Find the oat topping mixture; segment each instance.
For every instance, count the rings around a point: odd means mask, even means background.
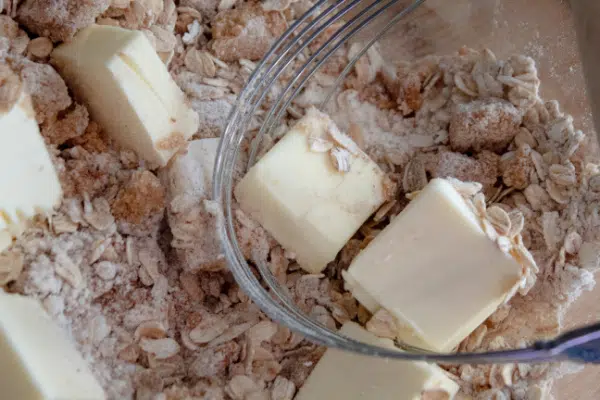
[[[177,193],[168,171],[152,165],[107,138],[50,63],[53,48],[93,22],[139,30],[145,33],[200,117],[199,138],[218,137],[234,101],[257,62],[286,27],[313,4],[308,0],[269,0],[262,2],[227,0],[0,0],[0,110],[9,106],[22,81],[31,95],[37,119],[60,176],[65,196],[60,209],[48,220],[38,219],[12,247],[0,255],[0,283],[6,290],[37,298],[78,347],[110,399],[176,399],[291,400],[325,350],[269,320],[238,287],[226,267],[215,232],[215,213],[208,184],[192,195]],[[520,232],[523,241],[508,243],[517,250],[527,248],[533,255],[525,282],[516,294],[460,345],[458,351],[493,350],[523,346],[534,340],[558,334],[566,306],[595,284],[593,273],[600,265],[600,169],[588,160],[588,140],[554,101],[545,102],[537,95],[540,84],[534,60],[522,55],[499,61],[490,50],[461,49],[457,54],[393,66],[385,65],[375,46],[359,61],[328,111],[334,120],[395,181],[396,193],[357,233],[321,275],[301,273],[292,253],[286,252],[257,224],[239,210],[235,211],[239,242],[249,262],[266,261],[280,282],[288,287],[297,304],[313,318],[334,330],[351,318],[381,336],[388,336],[394,320],[384,311],[372,316],[343,288],[342,274],[359,250],[365,247],[432,177],[452,177],[468,183],[456,183],[489,225],[488,235],[503,247]],[[444,366],[466,395],[479,399],[547,399],[550,380],[566,371],[565,366],[516,364],[499,366]],[[358,47],[352,44],[335,55],[292,105],[286,118],[289,124],[319,102]],[[340,172],[347,168],[344,146],[313,137],[312,149],[329,152]],[[286,126],[264,140],[263,152],[279,139]],[[189,180],[196,179],[191,167]]]

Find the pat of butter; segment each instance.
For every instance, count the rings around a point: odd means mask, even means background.
[[[58,326],[50,319],[37,300],[17,295],[6,294],[0,288],[0,386],[2,399],[45,400],[99,400],[105,398],[104,392],[89,370],[84,360],[68,340]]]
[[[459,388],[438,366],[420,362],[399,361],[361,355],[342,351],[335,349],[328,349],[320,360],[299,391],[296,400],[326,400],[333,399],[356,400],[360,399],[369,400],[420,400],[423,391],[433,391],[446,392],[449,400],[455,396]],[[395,349],[392,341],[379,338],[368,332],[353,322],[346,322],[339,331],[342,335],[365,343],[391,349]]]
[[[62,192],[60,183],[49,154],[39,131],[30,97],[21,86],[15,102],[11,104],[5,109],[0,109],[0,135],[4,141],[0,148],[0,168],[3,172],[0,176],[0,229],[0,252],[12,244],[13,239],[21,235],[28,225],[29,220],[37,214],[50,214],[60,202],[62,197]]]
[[[358,229],[386,199],[388,185],[385,175],[377,165],[353,143],[348,136],[341,134],[328,116],[311,108],[304,117],[263,157],[249,171],[235,189],[235,196],[242,209],[257,221],[285,248],[295,253],[300,266],[308,272],[315,273],[322,271]],[[345,153],[347,164],[337,168],[332,154],[339,146],[327,150],[327,146],[338,146],[330,136],[333,130],[355,154]],[[319,144],[322,148],[311,148],[311,139]],[[350,167],[344,173],[344,166]]]
[[[344,279],[345,285],[346,290],[351,292],[354,298],[360,303],[372,314],[374,314],[381,308],[377,301],[370,294],[364,290],[358,282],[354,279],[352,275],[342,271]]]
[[[52,60],[69,85],[88,107],[92,116],[108,134],[123,145],[136,151],[142,158],[162,166],[181,148],[185,147],[187,140],[198,130],[198,115],[187,105],[185,96],[173,80],[165,66],[142,31],[129,30],[111,26],[92,25],[79,32],[72,42],[57,47],[52,54]]]
[[[365,292],[370,300],[364,306],[371,310],[374,302],[395,316],[400,326],[399,339],[409,344],[443,352],[450,351],[496,310],[513,288],[521,282],[522,266],[512,257],[501,251],[494,242],[487,237],[482,228],[481,222],[454,187],[446,180],[434,179],[424,189],[354,260],[344,276],[350,291],[358,286],[357,299],[361,302]]]

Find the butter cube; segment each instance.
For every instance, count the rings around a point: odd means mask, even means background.
[[[185,96],[171,77],[167,69],[142,31],[129,30],[111,26],[92,25],[79,32],[72,41],[56,48],[52,54],[52,60],[76,95],[84,101],[93,117],[108,134],[123,145],[135,151],[145,160],[164,166],[177,150],[185,146],[187,141],[198,129],[198,116],[186,103]]]
[[[37,300],[17,295],[7,294],[0,289],[0,386],[3,399],[16,399],[31,400],[35,399],[54,400],[93,400],[105,398],[104,392],[87,367],[86,363],[61,330],[47,315]]]
[[[329,117],[315,109],[309,109],[306,115],[262,158],[250,170],[235,188],[235,196],[242,209],[263,226],[284,248],[295,253],[300,266],[308,272],[317,273],[323,270],[358,229],[387,198],[390,184],[381,170],[347,135],[341,133]]]
[[[398,338],[406,343],[434,351],[446,352],[452,350],[478,326],[491,315],[521,281],[523,268],[511,255],[507,255],[485,234],[479,219],[451,183],[442,179],[434,179],[424,189],[353,261],[343,276],[350,291],[360,288],[355,294],[360,303],[367,294],[367,303],[363,305],[374,313],[378,309],[373,303],[391,313],[399,324]]]
[[[362,399],[367,400],[421,400],[423,391],[445,392],[450,400],[455,396],[459,388],[438,366],[420,362],[399,361],[361,355],[334,349],[328,349],[320,360],[299,391],[296,400],[326,400],[333,399],[356,400]],[[376,337],[353,322],[346,322],[339,331],[342,335],[365,343],[391,349],[395,349],[392,341]]]
[[[4,83],[0,78],[0,92],[3,85],[14,85],[14,91],[9,90],[13,95],[12,99],[0,99],[0,135],[4,143],[0,146],[0,168],[3,172],[0,176],[0,244],[0,252],[12,244],[13,239],[21,235],[28,225],[29,220],[39,213],[50,214],[55,206],[59,205],[62,197],[61,186],[49,154],[39,131],[30,97],[24,90],[23,85],[7,66],[0,66],[0,76],[5,76]]]
[[[372,314],[374,314],[381,308],[378,302],[367,292],[363,289],[359,283],[355,280],[351,274],[347,274],[345,271],[341,271],[343,275],[345,284],[344,285],[347,291],[350,291],[355,299],[360,303]]]

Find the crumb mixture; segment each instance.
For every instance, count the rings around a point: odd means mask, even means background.
[[[0,92],[1,106],[11,100],[11,80],[3,78],[5,64],[17,73],[31,94],[37,120],[60,177],[65,196],[59,210],[48,220],[38,219],[10,249],[0,255],[0,283],[6,290],[37,298],[76,345],[111,399],[176,399],[291,400],[325,350],[269,320],[246,296],[227,271],[214,230],[214,208],[204,192],[191,197],[171,194],[167,174],[106,137],[49,62],[52,48],[93,22],[144,31],[201,120],[196,138],[218,137],[238,92],[263,54],[288,25],[311,6],[310,0],[268,0],[261,3],[230,0],[7,0],[0,2]],[[521,231],[524,246],[532,252],[539,271],[529,275],[525,286],[460,345],[458,351],[498,350],[523,346],[535,339],[552,337],[560,331],[564,310],[584,290],[591,290],[600,261],[600,169],[586,160],[588,139],[554,101],[543,102],[537,93],[540,85],[534,60],[521,55],[498,61],[492,52],[461,49],[457,54],[393,66],[385,65],[375,46],[357,64],[329,111],[334,119],[398,186],[395,195],[350,241],[322,275],[302,273],[293,258],[242,212],[236,209],[236,225],[243,254],[252,262],[266,261],[281,284],[287,286],[298,305],[312,317],[333,330],[351,318],[382,336],[391,322],[384,313],[372,316],[343,288],[341,273],[357,255],[408,202],[407,195],[421,189],[431,177],[452,177],[479,184],[466,186],[466,191],[481,190],[488,201],[476,205],[499,234]],[[567,370],[560,365],[444,366],[461,387],[463,395],[479,399],[547,399],[549,381]],[[337,53],[289,108],[289,124],[318,102],[357,48],[354,44]],[[264,141],[264,152],[285,132],[285,125]]]

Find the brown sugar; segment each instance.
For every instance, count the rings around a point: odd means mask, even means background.
[[[432,176],[437,178],[452,177],[468,182],[472,181],[481,183],[483,185],[493,185],[496,181],[499,175],[498,168],[499,157],[492,153],[482,153],[479,160],[470,157],[462,154],[447,151],[439,153],[435,168],[431,172]]]
[[[213,38],[212,47],[217,57],[224,61],[234,61],[243,58],[251,60],[259,60],[266,52],[274,42],[287,28],[287,23],[281,14],[276,11],[264,11],[260,3],[244,3],[237,8],[220,12],[212,22],[212,32]]]
[[[507,101],[493,100],[482,100],[459,105],[450,122],[449,133],[450,145],[453,150],[459,152],[488,150],[496,152],[502,152],[519,132],[522,117],[517,108]]]
[[[73,110],[67,112],[65,116],[55,121],[51,122],[42,128],[42,134],[51,144],[60,145],[69,140],[81,136],[85,131],[89,122],[89,114],[86,107],[80,104],[76,104]]]
[[[162,213],[165,207],[165,190],[157,177],[149,171],[134,172],[129,182],[118,194],[111,208],[112,212],[116,219],[134,224],[140,224],[145,220],[157,214]]]
[[[17,15],[18,21],[24,25],[30,31],[42,36],[48,37],[55,42],[65,41],[72,38],[78,30],[89,25],[94,22],[96,17],[98,16],[108,8],[110,0],[26,0],[19,6]]]

